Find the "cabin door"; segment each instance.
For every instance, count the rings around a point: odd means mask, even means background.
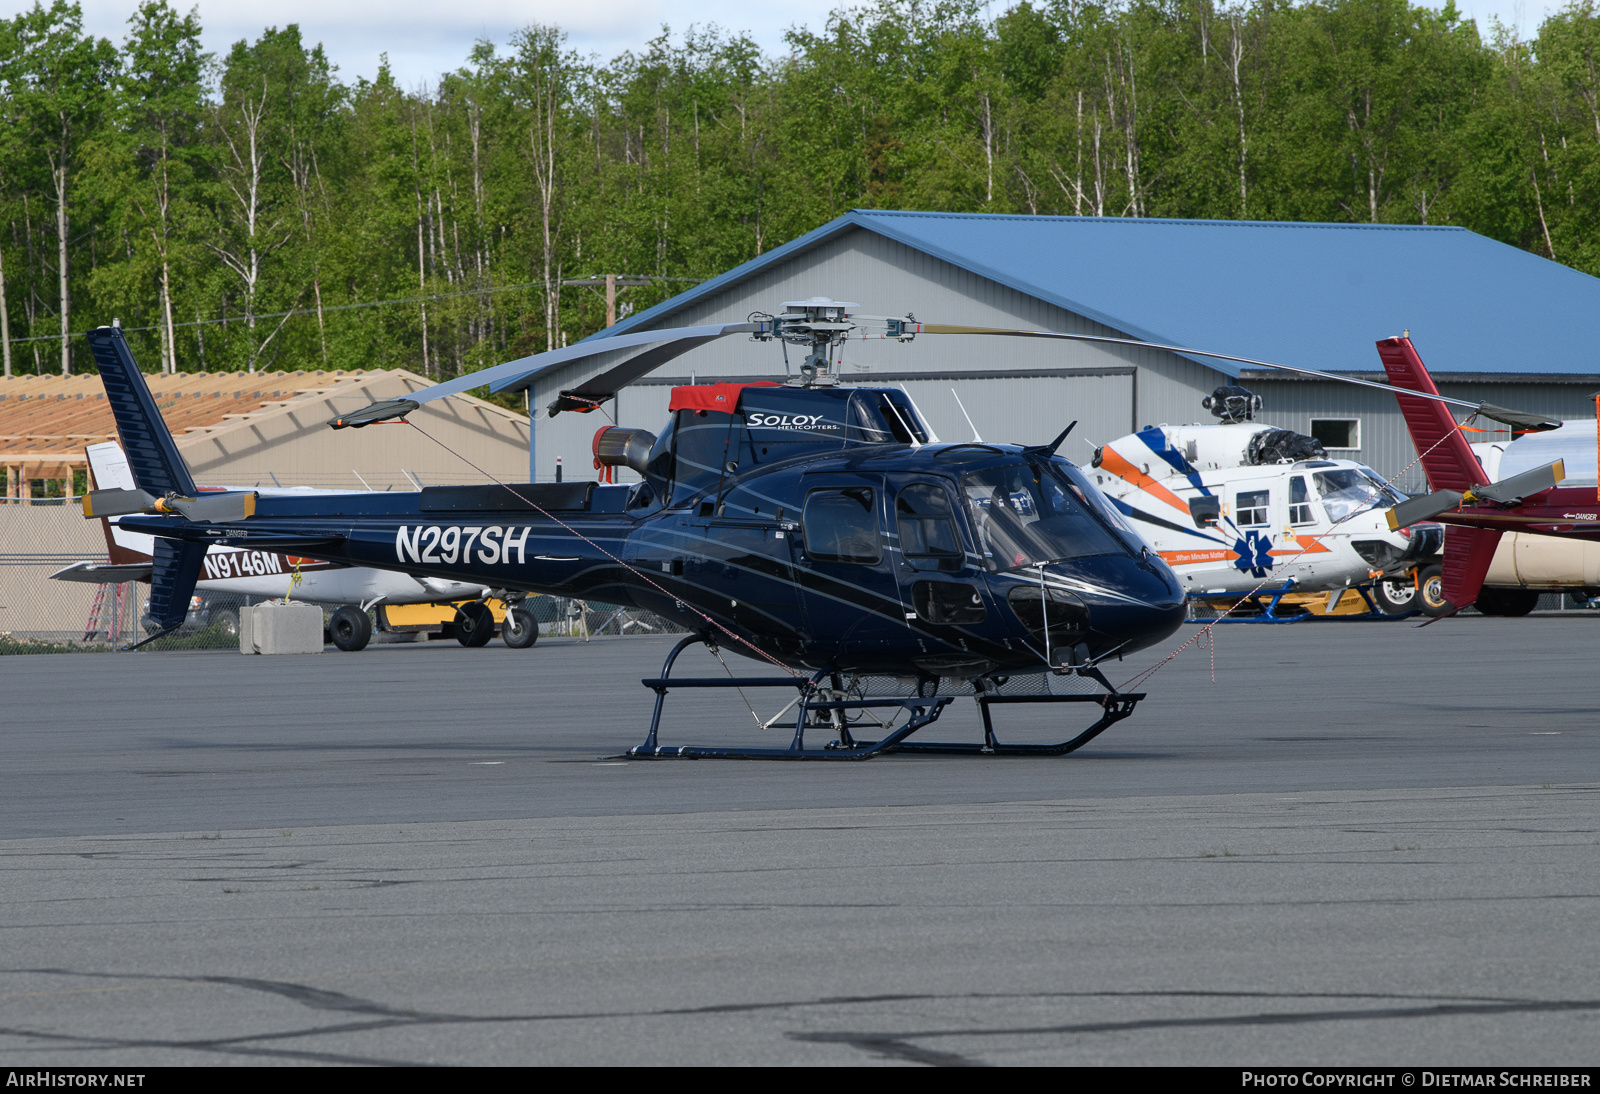
[[[884,658],[907,639],[906,615],[909,610],[901,598],[894,552],[889,549],[886,485],[883,475],[839,473],[804,476],[805,495],[795,544],[796,575],[802,587],[809,630],[820,655],[838,659],[845,667],[862,666]]]
[[[958,644],[963,636],[959,628],[981,625],[993,609],[986,581],[963,534],[956,499],[947,482],[916,476],[890,475],[890,528],[896,556],[896,571],[906,612],[927,633],[931,632]]]

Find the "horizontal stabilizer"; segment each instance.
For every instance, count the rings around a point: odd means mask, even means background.
[[[84,498],[82,504],[84,516],[89,518],[114,517],[142,513],[155,508],[157,499],[143,489],[104,489],[90,491]]]
[[[1475,488],[1471,492],[1471,497],[1505,503],[1514,503],[1524,498],[1551,488],[1565,478],[1564,461],[1558,460],[1553,463],[1527,471],[1504,480]]]
[[[1463,499],[1463,493],[1451,490],[1441,490],[1428,495],[1410,498],[1392,507],[1386,515],[1391,532],[1422,521],[1426,521],[1459,507]]]
[[[49,575],[52,580],[71,581],[96,584],[118,584],[131,581],[149,581],[152,575],[153,565],[149,563],[111,564],[99,564],[83,561],[68,566]]]

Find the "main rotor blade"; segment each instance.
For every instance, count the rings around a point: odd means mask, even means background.
[[[107,489],[93,490],[83,497],[82,507],[85,518],[114,517],[142,513],[154,506],[157,499],[146,491],[136,489]]]
[[[1133,339],[1060,332],[934,324],[917,324],[912,329],[917,334],[937,334],[992,335],[1067,340],[1160,349],[1183,354],[1231,361],[1243,364],[1286,371],[1336,382],[1378,389],[1392,395],[1399,390],[1391,385],[1312,369],[1192,348]],[[1478,403],[1415,391],[1405,391],[1404,395],[1472,409],[1480,415],[1525,429],[1548,429],[1557,427],[1546,417],[1498,407],[1488,403]]]
[[[1510,503],[1551,488],[1565,478],[1564,461],[1558,460],[1551,464],[1534,469],[1495,483],[1474,487],[1471,492],[1471,498]]]
[[[720,338],[722,334],[705,336],[689,336],[644,350],[609,370],[589,379],[575,388],[562,390],[556,400],[549,404],[548,413],[552,417],[565,410],[590,411],[614,396],[619,390],[669,361],[695,348]],[[530,387],[536,378],[534,373],[491,389],[496,393]],[[742,330],[755,330],[756,324],[732,325]],[[737,333],[732,328],[722,333]]]
[[[750,333],[761,329],[761,324],[746,322],[653,330],[590,340],[552,351],[532,355],[462,376],[409,394],[408,398],[421,404],[488,385],[495,385],[495,391],[519,390],[524,384],[553,369],[583,359],[623,349],[693,338],[708,340],[736,333]]]
[[[1483,402],[1478,407],[1479,415],[1524,431],[1545,431],[1559,428],[1563,423],[1559,420],[1552,420],[1547,416],[1539,415],[1503,408],[1491,403]]]
[[[350,414],[339,416],[328,423],[333,429],[352,428],[359,428],[391,419],[402,418],[409,412],[418,408],[420,404],[412,399],[401,398],[377,402]]]
[[[1428,520],[1459,507],[1463,499],[1463,494],[1450,490],[1442,490],[1428,495],[1410,498],[1392,507],[1385,515],[1391,531],[1396,531],[1415,523]]]

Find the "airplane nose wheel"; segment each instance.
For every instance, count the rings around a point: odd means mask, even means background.
[[[476,648],[486,645],[494,635],[494,624],[493,615],[488,606],[480,601],[473,601],[459,606],[454,623],[457,639],[463,647]]]
[[[333,644],[341,651],[354,652],[364,649],[370,640],[372,633],[372,619],[358,607],[345,605],[334,611],[329,619],[328,630]]]

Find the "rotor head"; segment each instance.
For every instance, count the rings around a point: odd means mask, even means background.
[[[1207,409],[1224,424],[1235,424],[1253,420],[1254,414],[1262,408],[1262,399],[1241,386],[1226,385],[1217,387],[1211,395],[1202,399],[1202,406]]]
[[[788,344],[809,347],[810,352],[800,367],[799,385],[805,386],[834,384],[838,381],[830,373],[832,348],[852,338],[893,337],[900,341],[912,341],[916,333],[914,317],[867,316],[854,313],[859,304],[818,296],[807,300],[783,302],[784,311],[778,315],[756,314],[749,318],[758,325],[752,337],[762,342],[776,338]],[[884,323],[884,333],[875,335],[862,332],[865,322]]]

